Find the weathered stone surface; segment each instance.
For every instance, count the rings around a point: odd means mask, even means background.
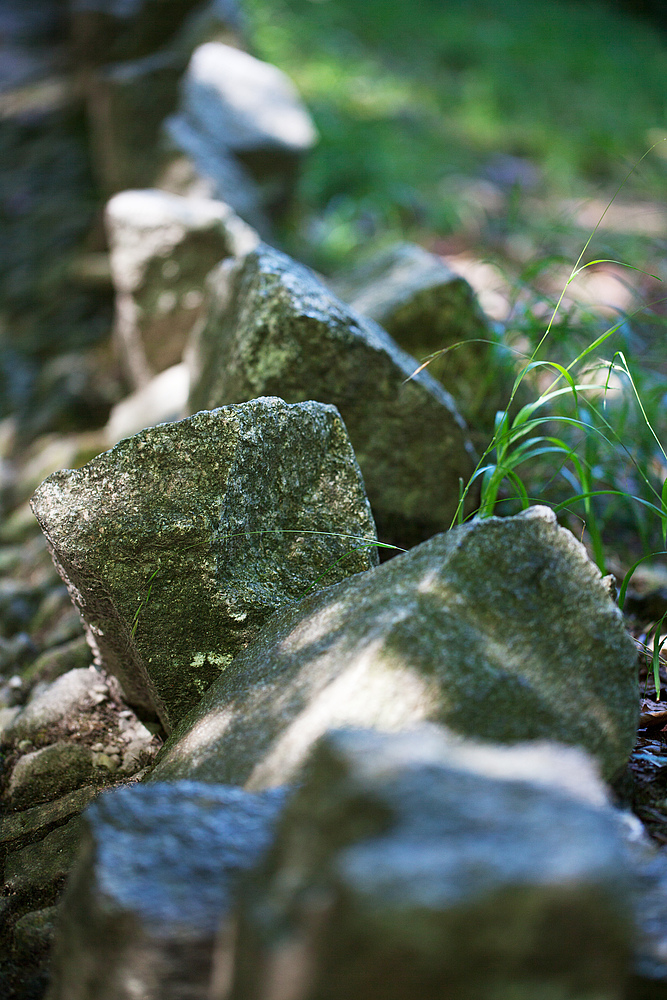
[[[638,711],[635,647],[599,573],[575,538],[559,526],[549,508],[535,507],[518,516],[475,521],[438,536],[376,569],[309,597],[276,615],[206,694],[165,745],[151,776],[154,781],[186,778],[242,784],[254,789],[293,781],[315,740],[330,727],[353,725],[396,731],[424,720],[443,723],[460,734],[508,743],[545,738],[584,747],[595,756],[606,778],[626,764],[635,739]]]
[[[195,161],[203,175],[215,176],[215,167],[209,163],[217,158],[224,163],[230,156],[245,167],[259,188],[259,202],[266,211],[279,210],[289,201],[302,157],[314,144],[316,137],[314,126],[294,86],[282,71],[234,47],[210,41],[196,49],[183,79],[180,112],[169,122],[168,131],[173,143]],[[229,203],[253,225],[236,200],[232,189],[219,191],[218,196]]]
[[[117,295],[114,335],[128,375],[135,386],[146,385],[154,374],[180,362],[187,336],[201,312],[204,282],[209,271],[224,258],[245,253],[257,244],[258,236],[223,203],[203,198],[186,198],[156,190],[122,191],[109,201],[106,211],[106,222],[111,250],[111,271]]]
[[[58,798],[81,786],[93,783],[94,773],[92,752],[88,747],[73,743],[58,742],[24,754],[18,761],[12,771],[6,793],[12,806],[17,809],[22,809]]]
[[[52,906],[28,913],[18,919],[14,927],[13,938],[13,953],[20,962],[33,963],[40,954],[47,951],[53,941],[57,908]]]
[[[406,382],[417,366],[380,327],[350,310],[318,281],[311,271],[263,244],[236,267],[223,264],[211,274],[207,321],[199,326],[188,354],[191,370],[190,410],[241,401],[269,391],[291,401],[312,398],[337,405],[344,420],[358,459],[382,540],[408,546],[448,527],[458,503],[460,478],[467,482],[474,465],[464,425],[449,394],[426,372]]]
[[[273,825],[286,796],[279,789],[256,796],[235,788],[219,788],[187,782],[174,785],[132,786],[118,789],[101,797],[85,814],[86,831],[79,856],[61,904],[54,950],[49,1000],[131,1000],[137,996],[176,1000],[208,1000],[215,940],[221,924],[229,919],[239,875],[257,862],[270,841]]]
[[[515,374],[493,342],[495,338],[468,282],[450,269],[441,258],[414,244],[399,243],[380,252],[349,274],[343,275],[331,285],[339,296],[358,312],[380,324],[404,350],[420,360],[442,349],[448,351],[429,365],[429,369],[453,395],[465,419],[470,423],[492,425],[495,411],[508,402]]]
[[[65,824],[52,830],[46,837],[19,850],[9,853],[5,859],[4,872],[4,889],[11,894],[20,894],[24,899],[53,902],[72,866],[79,846],[82,828],[82,821],[79,816],[75,816]]]
[[[5,739],[14,741],[34,739],[55,726],[66,726],[68,722],[75,721],[79,715],[104,700],[109,695],[108,686],[102,676],[94,667],[84,669],[71,670],[34,694],[25,706],[18,714],[5,732]]]
[[[157,710],[167,728],[179,721],[275,609],[302,596],[310,588],[368,569],[378,561],[374,547],[359,548],[354,539],[375,540],[374,526],[360,474],[345,428],[335,408],[310,402],[287,406],[282,400],[262,398],[241,406],[230,406],[153,428],[127,439],[80,470],[64,470],[48,478],[33,497],[33,507],[76,604],[87,623],[89,638],[100,664],[118,677],[130,702]]]
[[[20,711],[20,706],[11,706],[9,707],[0,707],[0,743],[6,742],[6,733],[16,716]]]
[[[33,840],[39,837],[41,831],[80,813],[98,794],[99,788],[92,786],[86,786],[69,793],[60,799],[40,805],[18,813],[0,816],[0,845],[9,844],[13,841]]]
[[[187,404],[189,389],[189,372],[185,361],[172,366],[154,377],[144,386],[119,402],[113,409],[105,429],[107,446],[111,447],[123,438],[133,435],[146,428],[160,423],[171,422],[182,418],[187,415]]]
[[[593,783],[583,753],[531,744],[513,748],[456,745],[436,731],[418,730],[396,736],[352,730],[328,735],[317,748],[304,783],[284,812],[272,850],[257,876],[244,909],[237,951],[237,972],[231,996],[235,999],[276,997],[278,981],[283,996],[337,1000],[439,1000],[443,997],[526,1000],[622,1000],[630,951],[629,886],[619,833],[611,809],[599,805],[604,796],[599,784],[591,802],[586,789]],[[572,795],[558,778],[567,769],[572,785],[583,770],[583,788]]]

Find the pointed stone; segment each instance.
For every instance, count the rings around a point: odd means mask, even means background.
[[[49,477],[34,494],[32,505],[58,567],[83,618],[97,663],[119,678],[129,702],[157,711],[168,729],[188,711],[275,609],[318,587],[372,567],[377,561],[374,525],[359,470],[345,428],[335,407],[309,402],[289,406],[280,399],[264,399],[199,414],[177,423],[160,425],[127,439],[78,470],[63,470]]]
[[[266,393],[276,393],[290,402],[311,398],[336,405],[344,420],[361,467],[381,540],[407,547],[449,527],[458,503],[460,479],[467,483],[475,464],[464,424],[451,397],[426,371],[410,380],[418,365],[379,326],[355,313],[326,289],[310,270],[264,244],[235,266],[223,265],[211,273],[207,320],[198,327],[189,355],[192,376],[190,410],[238,402]]]

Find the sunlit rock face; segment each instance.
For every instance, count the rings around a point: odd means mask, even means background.
[[[163,424],[127,439],[78,470],[64,470],[49,476],[31,501],[56,563],[83,618],[98,664],[118,677],[130,702],[157,712],[168,730],[188,711],[275,609],[302,597],[308,590],[371,568],[377,563],[374,523],[359,470],[345,428],[335,407],[311,402],[289,405],[278,399],[265,398],[205,412],[172,424]]]
[[[238,153],[264,148],[282,149],[286,151],[307,151],[314,144],[316,137],[314,126],[291,81],[276,67],[261,61],[238,49],[212,42],[201,46],[194,53],[183,86],[183,113],[193,125],[208,135],[211,142]]]
[[[306,770],[305,780],[281,817],[274,847],[255,875],[243,902],[232,999],[298,997],[304,1000],[440,1000],[445,997],[577,1000],[621,1000],[631,943],[628,882],[618,827],[584,754],[572,749],[528,743],[511,749],[454,742],[433,726],[397,736],[350,730],[328,734],[318,746]]]
[[[138,997],[159,997],[163,1000],[209,1000],[212,982],[229,973],[227,969],[214,969],[214,947],[229,922],[240,876],[259,859],[270,841],[273,824],[286,796],[278,790],[256,795],[237,789],[183,782],[174,785],[125,787],[101,796],[85,813],[78,857],[58,913],[49,1000],[133,1000]]]
[[[570,532],[559,527],[550,509],[537,506],[518,516],[475,521],[437,536],[366,575],[359,575],[280,611],[223,673],[193,712],[183,720],[163,750],[151,778],[157,781],[184,778],[229,782],[257,789],[294,780],[315,740],[330,727],[352,725],[397,731],[421,721],[441,722],[459,734],[508,743],[546,738],[588,749],[608,779],[626,764],[634,741],[637,721],[636,650],[602,576]]]
[[[166,121],[166,131],[173,148],[189,158],[199,175],[212,183],[214,195],[228,203],[249,223],[266,233],[266,214],[279,213],[290,202],[302,158],[314,144],[317,137],[313,123],[293,84],[282,71],[234,47],[218,42],[209,42],[195,49],[183,79],[178,111]]]
[[[458,504],[460,479],[467,483],[475,464],[466,429],[451,396],[425,371],[411,379],[418,363],[400,349],[382,328],[357,314],[334,296],[309,270],[278,251],[262,244],[235,266],[224,263],[211,274],[206,316],[194,332],[188,358],[191,370],[190,411],[246,400],[265,393],[274,393],[291,402],[312,398],[336,405],[343,417],[364,477],[381,540],[407,547],[449,527]]]
[[[154,375],[180,362],[188,335],[201,312],[205,279],[212,268],[225,258],[246,253],[258,243],[258,237],[226,204],[205,198],[186,198],[155,189],[124,191],[111,199],[106,208],[105,218],[110,247],[111,272],[116,294],[115,342],[129,380],[136,388],[146,385]]]

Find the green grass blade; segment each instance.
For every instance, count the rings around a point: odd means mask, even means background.
[[[643,555],[633,563],[624,575],[619,592],[618,601],[619,608],[623,611],[627,589],[636,569],[645,561],[660,555],[667,555],[667,550]]]

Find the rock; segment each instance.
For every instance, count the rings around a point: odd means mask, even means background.
[[[47,434],[36,439],[22,455],[21,468],[17,475],[17,480],[12,497],[14,506],[27,501],[45,478],[62,467],[74,468],[84,464],[104,449],[104,440],[99,431],[93,431],[67,435]]]
[[[119,723],[122,738],[117,747],[119,774],[124,775],[134,774],[143,767],[152,763],[158,748],[156,744],[154,734],[136,718],[132,712],[121,712]]]
[[[376,564],[374,525],[355,457],[336,408],[310,402],[287,406],[282,400],[262,398],[241,406],[230,406],[141,432],[77,471],[63,470],[48,478],[33,497],[33,507],[53,551],[54,559],[85,622],[97,662],[119,679],[130,703],[157,711],[167,729],[181,719],[275,609],[302,596],[307,590],[367,569]]]
[[[77,788],[94,783],[95,774],[93,764],[93,755],[88,747],[75,743],[58,742],[27,753],[20,757],[13,769],[6,791],[9,801],[14,809],[22,809],[61,797]]]
[[[572,785],[581,770],[585,787],[594,784],[584,755],[569,749],[528,745],[511,748],[458,745],[436,731],[418,730],[396,736],[353,730],[330,734],[318,745],[303,785],[286,808],[277,830],[275,846],[254,878],[243,905],[232,998],[260,997],[279,996],[357,1000],[434,1000],[449,996],[491,1000],[499,997],[622,1000],[630,950],[629,883],[617,826],[599,784],[591,802],[585,791],[565,791],[559,775],[569,769]]]
[[[203,299],[202,288],[208,272],[224,258],[246,252],[257,243],[257,237],[225,204],[207,199],[186,198],[156,190],[122,192],[107,204],[106,221],[111,249],[111,269],[117,296],[114,335],[131,381],[137,386],[146,385],[154,374],[180,362],[187,336],[200,313]]]
[[[259,186],[250,174],[232,153],[213,148],[206,138],[199,132],[181,115],[172,115],[164,123],[165,161],[155,183],[156,187],[171,193],[187,197],[201,197],[222,202],[229,205],[235,213],[266,239],[272,238],[272,226],[262,200],[262,193]]]
[[[211,156],[226,159],[230,154],[244,165],[260,188],[260,201],[264,209],[279,210],[289,202],[302,158],[317,140],[312,121],[291,81],[278,69],[236,48],[217,42],[209,42],[195,49],[182,83],[182,98],[176,126],[170,128],[171,140],[197,163],[201,154],[188,140],[194,133]],[[234,206],[244,218],[243,214],[225,190],[219,196]]]
[[[43,633],[43,645],[48,649],[81,637],[85,634],[84,624],[76,608],[72,607],[70,602],[67,610],[59,617],[57,621]]]
[[[421,360],[435,352],[453,348],[429,365],[429,372],[438,378],[454,397],[466,421],[492,428],[495,411],[505,406],[510,396],[515,373],[492,342],[496,339],[478,304],[473,290],[465,279],[451,270],[441,258],[414,244],[399,243],[377,254],[350,274],[341,276],[333,284],[334,289],[353,309],[378,323],[393,337],[402,348]]]
[[[348,430],[363,474],[381,540],[408,546],[448,527],[458,504],[460,478],[467,482],[475,466],[464,425],[449,394],[426,372],[406,382],[417,366],[380,327],[350,310],[318,281],[311,271],[263,244],[238,265],[223,264],[212,273],[206,322],[199,325],[188,355],[191,371],[190,410],[236,402],[273,391],[290,402],[311,397],[337,406]]]
[[[274,616],[173,733],[159,757],[150,780],[194,779],[237,784],[255,789],[294,781],[313,743],[327,728],[351,725],[396,731],[422,721],[440,722],[463,735],[507,743],[546,738],[588,749],[609,779],[626,765],[635,737],[638,714],[636,650],[602,578],[583,548],[546,507],[535,507],[515,517],[478,520],[438,536],[370,573],[358,576],[305,599]]]
[[[171,422],[183,418],[187,413],[187,402],[189,390],[189,372],[186,364],[182,362],[172,366],[154,377],[142,388],[137,390],[116,405],[112,411],[105,430],[107,446],[111,447],[123,438],[130,436],[146,428],[160,423]]]
[[[661,996],[660,989],[667,992],[667,850],[651,841],[637,817],[632,814],[620,814],[619,819],[629,862],[633,871],[633,898],[636,932],[635,938],[634,973],[644,992],[638,995],[654,996],[649,991],[652,986],[656,997]]]
[[[5,846],[14,842],[33,841],[43,835],[44,831],[80,813],[98,794],[99,788],[92,786],[87,786],[71,792],[59,799],[36,806],[22,812],[3,815],[0,816],[0,846]]]
[[[25,900],[41,902],[47,901],[54,902],[71,868],[78,850],[82,827],[82,821],[79,816],[75,816],[63,825],[55,828],[41,840],[31,844],[20,850],[9,853],[5,859],[4,872],[4,881],[5,891],[14,895],[19,895]]]
[[[85,637],[82,635],[46,650],[37,657],[22,673],[23,682],[30,686],[38,682],[51,683],[64,674],[75,669],[85,669],[92,665],[92,653]]]
[[[273,825],[285,798],[281,790],[254,796],[235,788],[216,788],[191,782],[172,785],[128,786],[103,795],[86,813],[83,845],[61,904],[53,956],[49,1000],[129,1000],[136,996],[159,997],[163,1000],[205,1000],[209,995],[214,943],[221,923],[228,924],[239,876],[257,861],[269,843]]]
[[[17,632],[8,639],[0,637],[0,675],[10,675],[14,673],[35,655],[36,650],[29,636],[24,632]]]
[[[19,437],[24,441],[31,441],[40,435],[53,431],[64,434],[75,432],[90,433],[90,428],[98,428],[104,425],[109,414],[117,387],[101,366],[95,352],[68,351],[60,353],[42,365],[33,383],[33,409],[21,414]]]
[[[79,669],[71,670],[35,694],[16,717],[5,734],[5,739],[17,741],[24,739],[33,740],[41,737],[49,731],[59,728],[65,730],[70,722],[76,723],[79,715],[103,701],[109,694],[108,687],[102,675],[92,667],[87,669]]]
[[[264,150],[276,153],[299,154],[308,151],[317,139],[314,126],[291,81],[277,68],[233,47],[213,42],[201,46],[194,52],[183,83],[183,114],[191,124],[224,150],[231,150],[237,154],[247,154]]]
[[[0,745],[7,742],[6,734],[17,715],[21,711],[20,706],[13,706],[9,707],[0,707]]]
[[[57,908],[53,906],[28,913],[18,919],[14,927],[13,944],[13,951],[15,956],[20,962],[33,964],[37,956],[47,951],[51,945],[54,934]]]

